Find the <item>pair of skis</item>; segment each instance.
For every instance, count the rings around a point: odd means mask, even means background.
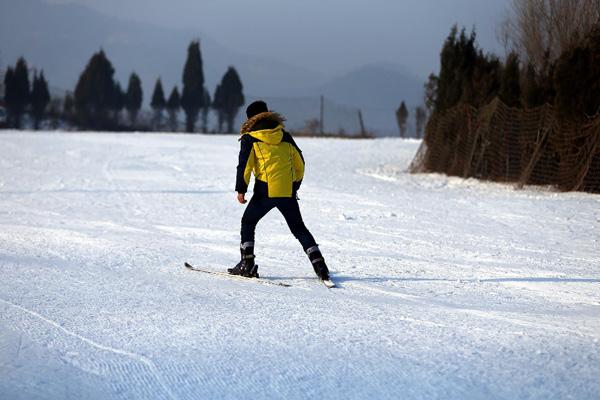
[[[183,263],[187,269],[198,272],[214,275],[222,276],[234,279],[251,280],[261,284],[272,285],[286,287],[291,287],[292,285],[288,283],[258,278],[249,278],[237,275],[233,275],[223,272],[213,271],[196,267],[187,262]],[[336,288],[335,283],[330,280],[319,280],[328,288]]]

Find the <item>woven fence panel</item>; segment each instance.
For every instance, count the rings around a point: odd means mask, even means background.
[[[564,191],[583,191],[600,193],[600,116],[577,124],[560,121],[551,105],[547,105],[527,110],[509,107],[497,98],[488,104],[478,109],[468,105],[458,105],[444,112],[433,115],[428,122],[423,142],[410,167],[410,172],[433,172],[456,176],[469,177],[500,182],[515,182],[519,188],[526,184],[537,185],[550,185]]]

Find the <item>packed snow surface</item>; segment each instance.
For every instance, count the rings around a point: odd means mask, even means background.
[[[366,140],[298,139],[308,166],[299,197],[304,220],[316,238],[340,288],[328,290],[315,279],[309,261],[275,209],[258,226],[256,248],[259,271],[265,279],[293,284],[289,288],[199,273],[184,269],[183,262],[220,272],[239,261],[239,224],[244,207],[236,202],[233,190],[239,143],[234,136],[152,134],[35,133],[5,132],[0,135],[0,399],[366,399],[599,399],[600,391],[600,196],[580,193],[556,193],[539,187],[516,191],[513,187],[435,175],[411,175],[404,173],[420,142],[396,139]]]

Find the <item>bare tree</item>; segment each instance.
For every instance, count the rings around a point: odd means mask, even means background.
[[[320,130],[320,120],[317,118],[312,118],[305,121],[305,124],[302,130],[303,133],[307,134],[316,135]]]
[[[507,52],[515,51],[520,55],[521,59],[532,64],[538,74],[545,75],[548,71],[549,65],[558,58],[560,54],[582,39],[600,20],[600,0],[513,0],[510,9],[500,27],[499,37]]]

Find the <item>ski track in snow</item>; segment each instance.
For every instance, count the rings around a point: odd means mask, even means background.
[[[161,387],[168,396],[166,397],[171,399],[175,398],[170,389],[166,386],[158,373],[155,365],[149,358],[137,354],[103,345],[69,330],[65,328],[56,322],[41,315],[4,299],[0,299],[0,301],[37,318],[58,329],[66,334],[100,350],[110,352],[114,354],[127,357],[132,359],[147,366]],[[153,397],[160,398],[157,393],[152,393]]]
[[[299,201],[305,221],[320,244],[339,288],[329,290],[316,281],[305,255],[275,210],[258,225],[256,249],[260,275],[277,282],[292,283],[289,289],[187,271],[182,262],[221,271],[237,262],[241,208],[233,193],[238,144],[235,136],[154,134],[28,133],[7,131],[0,136],[0,362],[0,399],[217,399],[262,398],[395,399],[597,399],[600,392],[600,197],[583,193],[559,193],[532,187],[517,191],[511,186],[436,175],[409,175],[404,172],[421,142],[413,140],[388,139],[374,140],[298,139],[308,165]]]

